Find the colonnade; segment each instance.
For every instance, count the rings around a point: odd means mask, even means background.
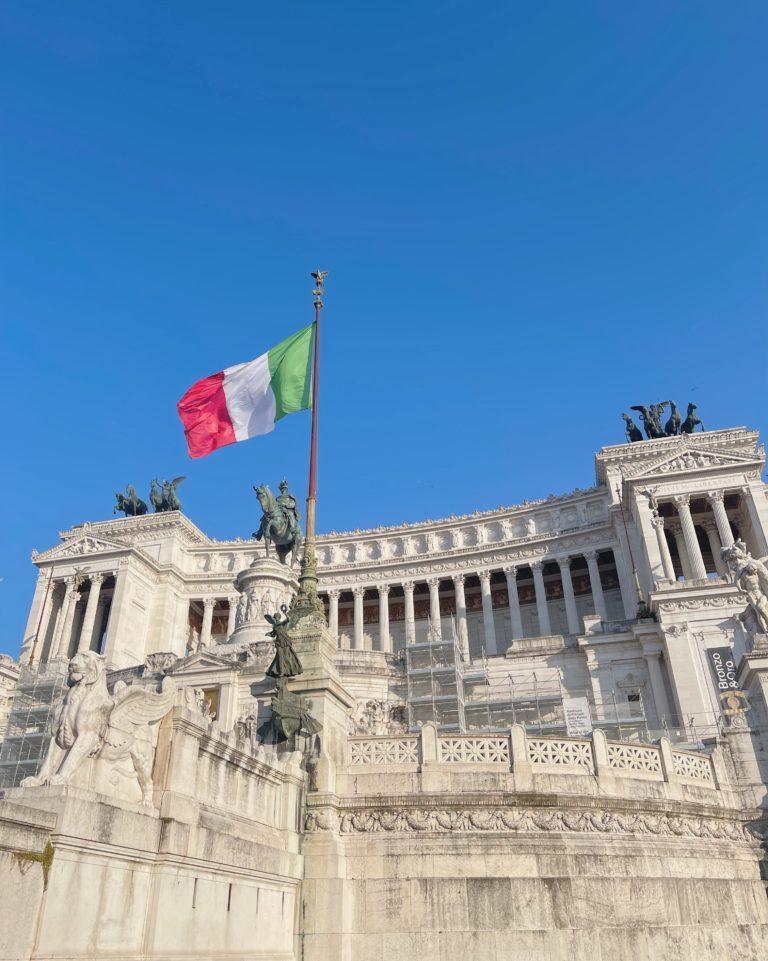
[[[680,494],[660,502],[651,519],[651,523],[655,533],[664,575],[668,580],[677,580],[677,575],[668,539],[668,534],[674,542],[683,578],[687,580],[694,579],[706,579],[708,575],[696,528],[701,527],[706,534],[716,573],[723,575],[727,573],[721,554],[721,549],[734,544],[734,535],[724,501],[729,491],[715,490],[698,495]],[[711,509],[711,514],[697,515],[695,521],[691,509],[692,498],[696,500],[706,499]],[[659,509],[668,511],[666,516],[661,516]]]
[[[203,609],[202,622],[200,636],[200,647],[210,646],[212,638],[213,619],[216,605],[221,601],[227,605],[227,621],[226,636],[228,637],[235,631],[237,609],[240,595],[234,594],[221,598],[210,596],[199,599],[190,599],[190,605],[196,600],[202,600]]]
[[[116,571],[105,571],[86,575],[72,575],[58,579],[52,579],[46,586],[39,623],[36,645],[31,657],[34,662],[41,660],[46,639],[50,635],[48,659],[68,657],[72,653],[90,650],[94,639],[94,631],[103,621],[105,607],[109,600],[102,591],[105,581],[118,575]],[[77,612],[84,598],[83,589],[87,584],[88,590],[82,620],[77,631],[77,636],[73,637]]]
[[[579,634],[583,629],[576,602],[571,566],[576,557],[583,557],[586,563],[595,612],[603,620],[607,619],[606,603],[598,565],[598,550],[577,555],[565,555],[502,567],[508,594],[512,641],[524,637],[518,582],[520,571],[529,568],[532,573],[540,637],[552,634],[550,611],[544,576],[544,564],[555,562],[558,566],[563,589],[568,633]],[[364,599],[367,591],[377,591],[379,603],[379,648],[388,654],[394,650],[390,627],[390,591],[396,587],[402,588],[404,602],[405,643],[414,643],[416,636],[414,593],[417,582],[412,579],[395,583],[381,583],[369,586],[359,585],[352,588],[353,604],[352,649],[364,649]],[[466,582],[468,574],[456,573],[442,578],[430,577],[419,583],[426,583],[429,593],[429,620],[433,628],[439,631],[441,623],[440,585],[445,581],[452,582],[455,605],[456,632],[464,650],[468,655]],[[493,570],[479,570],[473,575],[479,578],[485,652],[489,655],[497,654],[499,649],[494,613],[492,583]],[[320,592],[327,595],[329,627],[334,636],[339,633],[339,601],[343,591],[337,587]]]

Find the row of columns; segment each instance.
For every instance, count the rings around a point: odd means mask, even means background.
[[[684,578],[689,579],[705,579],[707,574],[690,507],[691,494],[681,494],[673,498],[680,524],[679,528],[670,525],[669,530],[675,540]],[[713,509],[714,522],[705,522],[703,526],[708,538],[711,551],[718,573],[723,574],[725,570],[721,556],[721,548],[730,546],[735,542],[724,503],[724,490],[707,492],[706,496]],[[675,581],[676,575],[665,531],[665,518],[656,515],[650,520],[655,530],[665,578]]]
[[[42,657],[42,645],[51,625],[51,619],[55,617],[50,647],[50,657],[68,657],[72,641],[72,636],[77,609],[82,596],[79,590],[86,579],[90,586],[83,618],[77,638],[76,652],[90,650],[98,612],[102,586],[105,579],[114,575],[113,571],[90,574],[85,578],[72,575],[51,583],[41,616],[38,637],[38,649],[32,654],[37,661]],[[59,609],[55,610],[55,591],[60,584],[64,590]]]
[[[213,597],[206,597],[202,599],[203,607],[203,612],[200,639],[200,646],[205,647],[210,646],[212,638],[212,629],[214,610],[219,598]],[[240,595],[230,595],[224,599],[228,604],[227,638],[235,631],[236,614]]]
[[[477,573],[480,581],[485,647],[487,655],[498,653],[491,588],[491,570]],[[582,627],[578,613],[571,575],[571,556],[554,558],[560,567],[569,633],[576,634],[581,633]],[[545,636],[552,633],[543,570],[545,560],[536,560],[527,565],[532,569],[540,635]],[[518,566],[510,565],[503,568],[508,590],[512,639],[518,639],[524,636],[517,584]],[[465,574],[451,575],[454,588],[457,629],[464,651],[468,654],[466,619]],[[392,653],[392,646],[389,621],[389,595],[391,584],[375,585],[379,595],[379,633],[381,650]],[[596,550],[585,554],[596,613],[605,621],[607,615]],[[362,650],[364,637],[364,597],[367,587],[357,585],[353,590],[353,648]],[[413,643],[415,636],[414,580],[401,583],[404,595],[405,643]],[[441,618],[439,592],[440,578],[428,578],[430,619],[433,625],[440,625]],[[329,589],[329,626],[332,633],[338,635],[340,589]]]

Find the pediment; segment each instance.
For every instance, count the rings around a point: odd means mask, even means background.
[[[222,670],[231,671],[240,669],[239,663],[230,659],[204,650],[178,660],[166,673],[176,675],[192,674],[213,670]],[[236,652],[233,647],[233,654]]]
[[[131,549],[125,544],[84,533],[44,552],[33,554],[33,559],[37,563],[44,561],[68,558],[75,558],[87,555],[122,552],[126,552]]]
[[[719,470],[731,468],[741,469],[758,467],[760,463],[758,457],[710,450],[692,446],[660,458],[651,463],[646,463],[638,467],[631,473],[627,472],[627,479],[632,481],[649,479],[669,475],[682,474],[715,469]]]

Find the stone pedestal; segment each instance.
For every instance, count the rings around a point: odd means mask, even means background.
[[[281,605],[288,607],[299,586],[295,572],[289,566],[282,564],[275,558],[257,557],[250,566],[239,573],[235,583],[240,595],[238,602],[234,631],[228,639],[228,643],[238,645],[269,640],[267,636],[271,628],[265,618],[265,614],[273,615],[280,610]]]
[[[354,704],[354,698],[344,687],[335,667],[337,649],[335,639],[322,617],[311,615],[300,619],[290,632],[292,645],[302,664],[303,674],[288,680],[289,690],[306,698],[312,717],[323,727],[319,734],[319,753],[314,781],[318,792],[335,792],[346,769],[348,711]]]

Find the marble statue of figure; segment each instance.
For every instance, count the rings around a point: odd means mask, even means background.
[[[247,594],[242,593],[238,601],[236,615],[236,626],[238,627],[245,623],[246,623],[246,610],[248,602]]]
[[[264,539],[266,555],[270,556],[270,545],[274,546],[280,562],[285,564],[289,552],[293,563],[297,558],[302,541],[302,536],[299,523],[299,516],[296,499],[288,490],[287,482],[283,480],[280,484],[280,495],[276,499],[267,485],[253,486],[263,512],[258,529],[253,535],[258,540]]]
[[[21,786],[32,786],[68,783],[86,757],[97,757],[111,763],[130,756],[142,793],[142,802],[149,806],[152,802],[152,785],[151,772],[153,751],[148,738],[142,736],[150,725],[159,722],[172,707],[175,695],[175,684],[172,678],[164,678],[160,693],[118,682],[111,696],[107,690],[105,657],[92,651],[83,651],[74,655],[69,663],[69,690],[54,715],[51,741],[39,772],[23,781]]]
[[[268,614],[275,609],[275,601],[271,592],[268,588],[262,597],[260,606],[262,615],[266,620]]]
[[[733,545],[722,549],[722,555],[733,576],[734,583],[747,595],[748,609],[739,616],[751,634],[768,634],[768,567],[766,563],[768,558],[756,559],[751,556],[742,540],[737,540]]]
[[[246,623],[250,623],[254,618],[254,614],[255,598],[253,590],[249,590],[246,595],[246,600],[244,612],[244,619]]]
[[[113,510],[113,514],[119,511],[123,512],[127,516],[138,516],[145,515],[148,510],[147,504],[138,495],[133,485],[127,483],[125,493],[116,492],[116,505]]]
[[[526,521],[526,533],[528,536],[532,536],[536,534],[536,527],[535,523],[533,519],[529,517]]]

